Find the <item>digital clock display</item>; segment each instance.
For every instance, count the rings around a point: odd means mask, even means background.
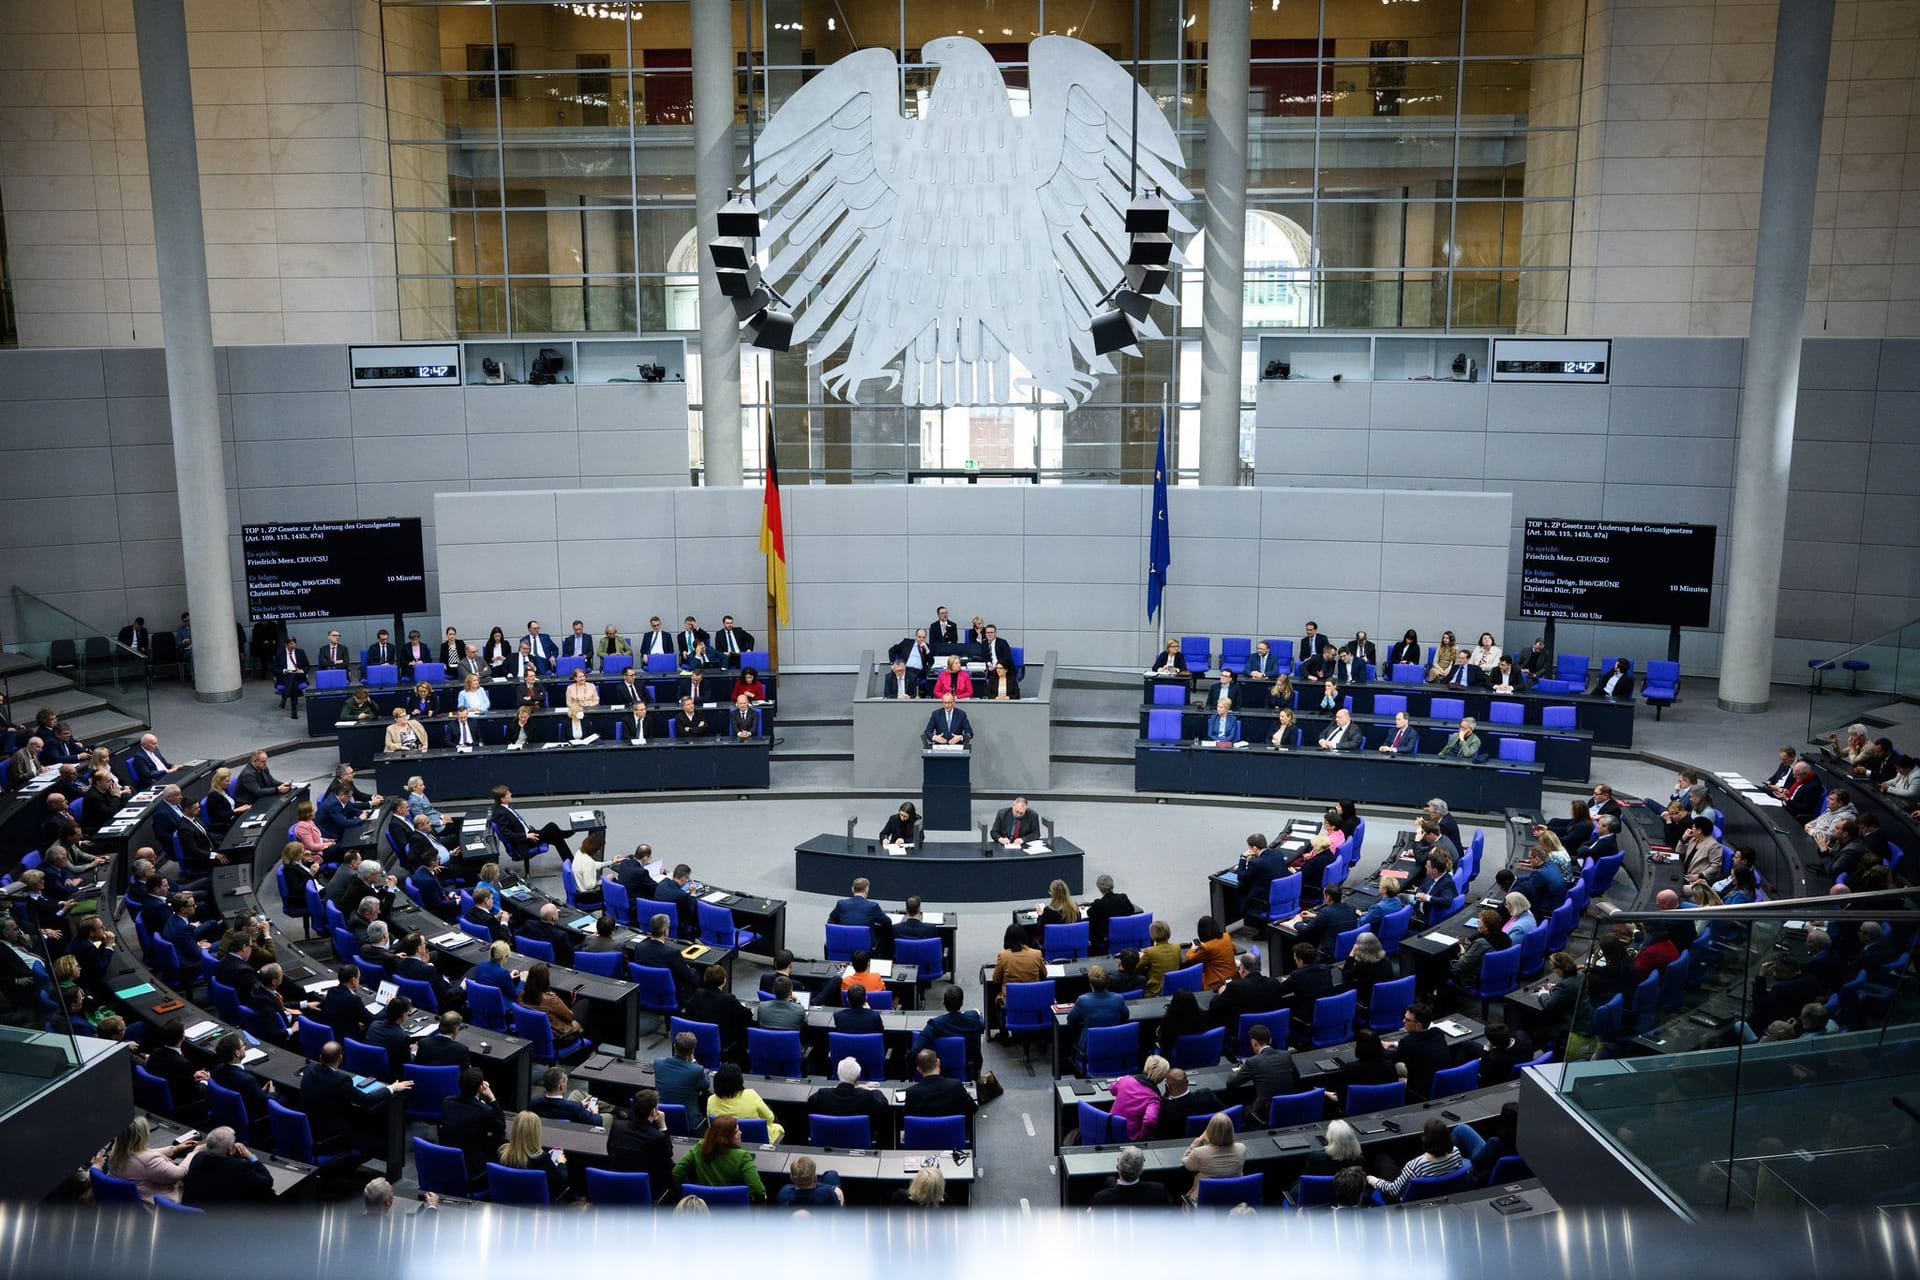
[[[1518,375],[1575,375],[1596,376],[1606,374],[1607,366],[1604,361],[1591,360],[1509,359],[1496,362],[1496,373]]]
[[[356,377],[363,379],[375,379],[385,381],[397,381],[446,378],[452,374],[454,366],[443,364],[430,365],[357,367],[354,371]]]
[[[452,344],[422,344],[414,345],[350,347],[351,385],[357,388],[438,386],[458,385],[460,380],[459,348]]]

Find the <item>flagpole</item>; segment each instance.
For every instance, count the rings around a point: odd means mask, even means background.
[[[769,578],[765,602],[766,614],[767,648],[770,668],[777,673],[780,669],[780,646],[778,622],[778,603]],[[772,453],[776,446],[771,406],[771,388],[769,383],[763,389],[763,412],[765,416],[766,428],[764,436],[769,457],[763,458],[763,487],[766,483],[765,476],[772,471],[775,465]]]
[[[1164,653],[1166,641],[1166,613],[1165,586],[1163,583],[1161,607],[1157,614],[1158,632],[1156,654]],[[1161,429],[1163,439],[1166,432],[1170,399],[1169,385],[1163,381]],[[1168,487],[1172,488],[1173,468],[1169,461]]]

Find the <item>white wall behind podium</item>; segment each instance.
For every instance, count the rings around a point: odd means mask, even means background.
[[[1158,646],[1145,607],[1150,489],[1143,487],[809,486],[784,490],[793,625],[781,636],[784,667],[847,667],[863,649],[881,648],[931,620],[942,603],[960,623],[980,613],[1031,655],[1055,648],[1064,664],[1143,668]],[[1506,599],[1511,495],[1320,489],[1183,489],[1171,492],[1172,580],[1166,603],[1167,634],[1295,637],[1310,616],[1339,634],[1498,630]],[[728,612],[765,643],[764,563],[757,544],[762,493],[749,489],[542,490],[439,494],[435,500],[441,614],[465,636],[539,617],[556,634],[578,617],[596,631],[610,621],[632,632],[656,612],[669,629],[691,612],[710,630]]]

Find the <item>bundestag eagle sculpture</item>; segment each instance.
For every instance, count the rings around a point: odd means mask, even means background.
[[[807,342],[810,364],[832,364],[822,379],[832,395],[857,404],[863,383],[882,378],[910,406],[997,403],[1041,389],[1076,407],[1113,366],[1093,349],[1089,318],[1122,275],[1129,243],[1122,219],[1131,193],[1130,142],[1137,96],[1139,183],[1176,202],[1189,196],[1178,180],[1180,144],[1157,104],[1118,64],[1084,41],[1048,36],[1029,45],[1029,110],[1016,115],[998,66],[981,43],[957,36],[930,41],[922,54],[938,75],[913,118],[901,117],[901,81],[893,53],[879,48],[857,52],[827,67],[795,93],[771,120],[754,147],[760,207],[773,209],[765,231],[766,277],[795,305],[794,343]],[[1174,230],[1193,231],[1175,208]],[[1014,387],[1011,360],[1028,374]]]

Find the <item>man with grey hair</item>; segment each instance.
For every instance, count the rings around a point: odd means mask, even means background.
[[[1428,801],[1424,807],[1425,816],[1432,818],[1439,826],[1441,832],[1453,845],[1456,851],[1465,847],[1457,820],[1451,815],[1448,803],[1443,798],[1435,797]]]
[[[540,907],[537,919],[524,925],[520,931],[527,938],[548,943],[553,949],[555,961],[561,965],[572,966],[576,933],[558,923],[558,905],[550,901]]]
[[[1454,758],[1472,760],[1481,753],[1481,741],[1477,734],[1477,721],[1471,717],[1462,717],[1456,734],[1450,735],[1438,754],[1442,758]]]
[[[1092,1206],[1098,1208],[1174,1207],[1175,1200],[1163,1184],[1140,1181],[1146,1159],[1144,1151],[1136,1146],[1127,1146],[1118,1153],[1115,1164],[1116,1176],[1092,1197]]]
[[[365,938],[359,949],[359,956],[364,963],[378,967],[391,977],[397,965],[399,957],[390,949],[390,929],[386,922],[376,919],[368,924],[365,931]]]
[[[357,911],[361,902],[371,897],[379,902],[382,919],[389,915],[395,889],[398,882],[396,877],[387,874],[375,858],[363,858],[342,897],[341,909],[350,914]]]
[[[632,951],[632,963],[637,966],[665,969],[671,974],[676,992],[682,1004],[697,986],[696,977],[681,954],[681,949],[669,942],[672,917],[662,911],[650,917],[648,925],[648,937],[636,944]]]
[[[862,1070],[858,1059],[848,1055],[836,1064],[836,1083],[816,1090],[808,1097],[807,1114],[840,1117],[867,1117],[869,1124],[869,1146],[885,1146],[889,1144],[891,1125],[891,1110],[885,1093],[861,1083]]]
[[[157,736],[149,731],[139,739],[137,748],[126,757],[127,768],[136,786],[145,787],[157,778],[169,772],[173,768],[160,751]]]
[[[1097,898],[1086,905],[1085,912],[1089,927],[1089,939],[1093,955],[1108,955],[1109,922],[1115,917],[1141,914],[1125,893],[1116,892],[1114,878],[1109,874],[1101,874],[1096,878]]]
[[[41,769],[40,758],[45,746],[44,739],[38,736],[28,737],[24,744],[9,757],[8,787],[16,791],[37,776]]]
[[[354,785],[355,771],[352,765],[343,761],[335,766],[334,775],[335,785],[344,785],[350,789],[353,802],[367,808],[379,806],[385,798],[378,793],[370,795],[361,791]]]
[[[198,1207],[216,1204],[271,1204],[275,1198],[271,1173],[236,1136],[232,1127],[219,1126],[209,1132],[189,1165],[182,1189],[184,1203]]]

